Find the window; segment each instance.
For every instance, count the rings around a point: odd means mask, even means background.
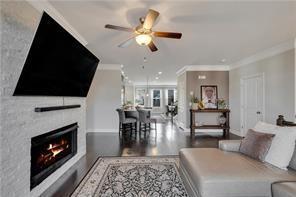
[[[175,100],[175,91],[173,90],[168,90],[168,105],[173,105]]]
[[[160,107],[160,100],[161,94],[160,90],[153,90],[152,101],[153,99],[153,107]]]
[[[136,89],[135,102],[136,105],[144,105],[145,93],[145,89]]]

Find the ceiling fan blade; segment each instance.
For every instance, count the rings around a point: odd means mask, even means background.
[[[130,32],[134,32],[134,29],[132,28],[130,28],[118,26],[107,24],[106,23],[105,28],[110,29],[112,29],[122,31]]]
[[[180,39],[182,37],[182,33],[168,32],[153,32],[153,35],[156,37],[163,37],[167,38]]]
[[[151,41],[148,45],[149,49],[153,52],[157,51],[158,49],[155,45],[153,41]]]
[[[118,47],[123,48],[127,47],[131,44],[134,39],[134,37],[132,37],[126,40],[120,44],[119,43]]]
[[[159,12],[155,11],[156,10],[149,9],[149,10],[146,16],[143,24],[143,28],[149,30],[151,29],[154,23],[159,15]]]

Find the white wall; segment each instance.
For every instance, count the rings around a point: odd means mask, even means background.
[[[85,106],[85,98],[81,98],[65,97],[65,104],[80,104],[82,108],[41,113],[34,112],[35,107],[63,105],[63,97],[28,97],[12,96],[14,90],[26,58],[41,16],[42,14],[25,1],[1,1],[1,42],[0,91],[0,133],[1,138],[0,149],[1,154],[0,174],[1,180],[0,196],[19,197],[39,196],[44,191],[84,155],[86,151]],[[30,180],[31,138],[70,124],[77,122],[79,126],[78,133],[78,149],[76,155],[53,173],[31,191],[30,190]]]
[[[295,103],[294,102],[295,110],[294,109],[295,113],[294,119],[296,123],[296,38],[294,41],[294,80],[295,78],[294,82],[295,80],[294,85],[295,89],[294,93]]]
[[[117,132],[119,123],[118,122],[118,115],[116,111],[117,108],[121,107],[121,73],[119,69],[117,70],[98,70],[95,76],[88,95],[86,103],[87,103],[86,117],[87,121],[87,132]]]
[[[230,96],[231,122],[231,129],[235,131],[238,135],[240,132],[240,79],[245,76],[248,76],[260,73],[265,73],[265,121],[271,123],[275,123],[277,118],[279,114],[283,114],[287,120],[294,120],[295,112],[295,50],[293,49],[274,56],[263,59],[238,68],[232,69],[230,72],[230,80],[229,87],[230,93],[229,98]]]
[[[185,72],[177,77],[177,85],[178,103],[178,117],[177,122],[180,127],[185,128],[186,128],[187,116],[187,112],[189,109],[189,103],[187,103],[187,97],[186,82],[186,78],[187,72]]]

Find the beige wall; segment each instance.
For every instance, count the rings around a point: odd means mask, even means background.
[[[86,100],[87,107],[86,114],[86,124],[88,132],[111,132],[118,131],[118,115],[116,111],[117,108],[121,107],[121,74],[120,70],[98,70],[93,80],[88,96]]]
[[[218,87],[218,98],[222,98],[226,100],[227,104],[228,103],[229,97],[229,72],[227,71],[189,71],[186,78],[187,84],[187,100],[186,98],[188,105],[191,99],[189,94],[192,90],[193,91],[195,96],[196,96],[200,99],[201,98],[200,91],[200,86],[203,85],[217,85]],[[217,114],[203,114],[198,117],[200,122],[202,122],[206,124],[217,124]],[[186,124],[189,129],[190,119],[190,113],[188,109],[187,111],[187,120]],[[202,75],[206,76],[206,79],[198,79],[198,75]]]
[[[200,86],[203,85],[217,85],[218,87],[218,97],[221,98],[225,99],[227,102],[229,98],[229,72],[227,71],[189,71],[191,72],[187,72],[187,91],[188,93],[192,91],[193,91],[195,95],[199,98],[201,97],[200,92]],[[202,75],[206,76],[206,79],[198,79],[198,75]],[[188,98],[188,102],[190,102],[190,98]]]
[[[178,117],[179,115],[178,121],[185,125],[186,128],[189,128],[190,120],[189,104],[191,99],[190,94],[191,90],[199,99],[201,97],[200,92],[200,85],[218,85],[218,97],[225,99],[228,104],[229,97],[229,71],[188,71],[183,74],[178,77],[178,90],[179,98],[185,94],[184,102],[179,103],[180,107]],[[206,114],[201,117],[199,117],[200,121],[209,124],[217,124],[217,119],[216,115],[210,115]],[[198,76],[202,75],[206,76],[206,79],[199,79]],[[180,114],[180,110],[184,110],[185,115],[181,112]],[[186,81],[186,83],[183,82]]]
[[[283,114],[287,120],[294,120],[295,110],[295,50],[290,50],[283,53],[274,56],[269,58],[252,63],[243,67],[237,68],[230,71],[230,81],[229,85],[230,93],[231,122],[231,130],[236,130],[237,134],[241,134],[239,132],[241,126],[240,123],[240,79],[245,76],[248,76],[260,73],[264,73],[265,77],[265,121],[271,123],[275,123],[276,119],[279,114]]]

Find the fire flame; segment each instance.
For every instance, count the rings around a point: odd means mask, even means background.
[[[49,150],[53,153],[53,157],[54,157],[58,154],[64,150],[64,148],[60,148],[54,149],[56,147],[51,144],[49,144],[49,146],[47,150]]]
[[[46,164],[52,160],[59,154],[68,148],[69,148],[69,145],[67,141],[66,140],[62,140],[58,143],[51,143],[49,144],[47,149],[45,149],[49,152],[46,154],[41,154],[37,162],[42,165]]]

